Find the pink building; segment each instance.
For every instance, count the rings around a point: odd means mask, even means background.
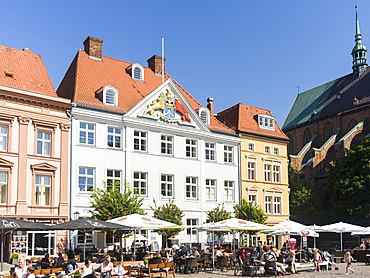
[[[0,215],[27,220],[49,223],[58,223],[68,219],[68,185],[69,181],[68,168],[68,150],[70,122],[67,113],[71,107],[70,100],[58,97],[52,84],[47,71],[40,56],[27,49],[20,50],[0,45]],[[8,259],[11,253],[16,252],[29,256],[42,255],[47,252],[54,254],[66,244],[66,232],[35,232],[17,232],[7,237],[5,253]]]

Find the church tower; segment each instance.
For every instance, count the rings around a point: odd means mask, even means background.
[[[358,16],[357,9],[357,5],[356,8],[356,28],[355,41],[356,43],[352,51],[353,63],[352,70],[353,68],[353,73],[357,79],[365,70],[368,64],[367,63],[367,59],[366,55],[367,51],[366,47],[362,44],[362,36],[360,32]]]

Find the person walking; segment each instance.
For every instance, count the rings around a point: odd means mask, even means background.
[[[352,257],[350,252],[346,252],[345,262],[347,263],[346,270],[346,275],[350,274],[349,273],[350,270],[353,274],[355,272],[349,267],[351,267],[351,263],[354,262],[358,261],[356,260],[354,260],[353,257]]]

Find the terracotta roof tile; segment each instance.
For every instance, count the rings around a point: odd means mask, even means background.
[[[57,96],[47,71],[40,55],[32,53],[30,50],[20,50],[13,48],[0,45],[0,84],[11,87],[45,94],[55,96]]]
[[[57,95],[72,99],[75,103],[86,106],[113,111],[126,112],[136,105],[136,104],[162,84],[162,77],[158,76],[149,67],[144,67],[144,81],[133,80],[128,72],[128,68],[133,64],[127,62],[104,56],[102,56],[102,60],[91,59],[85,51],[79,50],[68,70],[57,91]],[[95,92],[107,85],[111,85],[115,87],[119,90],[117,107],[105,105],[96,97]],[[173,80],[195,111],[203,106],[191,96],[180,84]],[[217,120],[215,117],[211,116],[211,130],[216,130],[228,133],[236,133]],[[171,78],[167,73],[165,80]]]
[[[245,132],[280,138],[283,139],[289,139],[284,133],[279,126],[275,120],[275,130],[269,130],[260,128],[257,121],[257,114],[265,114],[273,116],[269,110],[255,107],[239,103],[225,110],[218,113],[217,118],[223,123],[236,132]]]

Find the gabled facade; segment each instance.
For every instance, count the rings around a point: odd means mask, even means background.
[[[241,196],[246,200],[262,207],[268,217],[267,221],[267,225],[274,225],[289,218],[289,195],[288,172],[288,163],[287,148],[289,141],[288,137],[283,133],[269,110],[259,108],[246,105],[240,103],[236,105],[218,113],[217,118],[223,123],[232,129],[241,136],[242,140],[241,149],[241,175],[242,179]]]
[[[206,212],[224,201],[226,209],[233,212],[233,206],[239,201],[239,147],[241,140],[236,133],[218,121],[212,114],[210,110],[199,103],[175,81],[166,74],[162,84],[162,57],[154,56],[148,60],[148,67],[111,58],[101,55],[102,41],[89,36],[85,42],[85,50],[78,52],[57,91],[58,95],[68,97],[73,101],[72,116],[71,155],[71,214],[78,212],[80,216],[89,216],[91,189],[108,186],[114,181],[122,183],[125,179],[135,191],[144,198],[144,208],[148,214],[152,214],[150,206],[163,205],[172,199],[184,212],[183,224],[191,227],[182,233],[188,237],[188,242],[206,242],[206,236],[198,234],[192,227],[206,222]],[[94,244],[103,245],[105,241],[97,236],[91,239]],[[156,237],[156,233],[150,233],[149,242],[161,240]]]
[[[298,170],[304,176],[311,179],[312,188],[320,194],[321,190],[328,184],[328,166],[333,163],[334,159],[345,154],[345,150],[362,140],[370,133],[369,119],[370,113],[370,71],[367,65],[367,49],[362,43],[358,18],[356,10],[356,24],[355,45],[351,54],[353,59],[352,68],[354,72],[302,93],[298,95],[285,121],[283,128],[290,140],[289,152],[292,166]]]
[[[70,124],[66,111],[71,108],[70,100],[58,97],[51,82],[40,55],[34,54],[29,49],[20,50],[0,45],[0,214],[7,217],[54,224],[68,219],[68,149]],[[14,252],[30,256],[48,254],[54,255],[65,246],[66,232],[29,232],[25,231],[15,235],[9,235],[4,253],[7,258]]]

